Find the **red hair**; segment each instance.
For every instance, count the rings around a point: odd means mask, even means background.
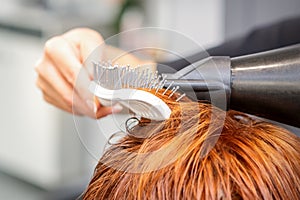
[[[154,199],[177,200],[188,199],[250,199],[300,199],[300,141],[298,137],[284,129],[266,122],[253,119],[242,113],[231,111],[225,112],[208,104],[188,101],[187,99],[180,103],[160,97],[166,101],[172,110],[171,118],[163,122],[151,122],[147,120],[143,120],[126,136],[110,147],[99,161],[92,179],[84,195],[84,199],[88,200],[95,199],[114,199],[119,200],[124,199]],[[139,136],[148,136],[143,138]]]

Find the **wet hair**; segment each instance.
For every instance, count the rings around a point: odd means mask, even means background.
[[[235,111],[224,111],[205,103],[189,101],[186,97],[180,103],[161,95],[172,110],[171,118],[163,122],[159,122],[143,119],[124,137],[109,148],[101,158],[95,170],[94,175],[82,199],[86,200],[97,199],[116,199],[162,200],[203,199],[207,200],[232,199],[300,199],[300,141],[297,136],[280,127],[271,124],[251,117],[245,114]]]

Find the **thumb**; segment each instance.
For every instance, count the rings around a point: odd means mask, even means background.
[[[123,107],[119,104],[115,104],[114,106],[110,107],[103,107],[101,106],[97,111],[95,114],[97,119],[101,118],[102,117],[106,116],[113,113],[118,113],[122,111],[123,109]]]

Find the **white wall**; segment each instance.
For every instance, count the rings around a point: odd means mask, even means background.
[[[45,104],[39,92],[35,86],[35,74],[33,66],[39,56],[42,45],[36,38],[12,33],[12,32],[0,30],[0,38],[4,39],[0,41],[0,86],[1,90],[0,107],[1,112],[0,119],[0,168],[5,171],[16,175],[37,184],[44,186],[56,183],[59,179],[59,160],[56,155],[58,148],[58,134],[60,134],[58,123],[54,120],[57,116],[57,111]]]
[[[294,16],[300,15],[300,0],[250,0],[226,0],[225,6],[226,12],[226,22],[225,35],[226,39],[236,37],[246,33],[255,27],[261,26]]]
[[[147,25],[152,26],[157,26],[171,29],[182,33],[194,40],[198,43],[206,48],[216,45],[223,41],[224,37],[224,1],[220,0],[212,0],[208,1],[204,0],[184,0],[186,1],[178,0],[153,0],[151,1],[147,1],[147,17],[148,21]],[[185,45],[184,43],[179,45]]]

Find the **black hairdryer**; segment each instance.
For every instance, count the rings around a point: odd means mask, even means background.
[[[280,122],[300,128],[300,44],[292,46],[250,55],[232,58],[226,57],[211,57],[204,59],[192,64],[173,74],[167,74],[167,80],[166,88],[171,82],[173,86],[178,86],[191,98],[195,98],[198,100],[208,100],[213,104],[225,110],[232,109],[262,117]]]

